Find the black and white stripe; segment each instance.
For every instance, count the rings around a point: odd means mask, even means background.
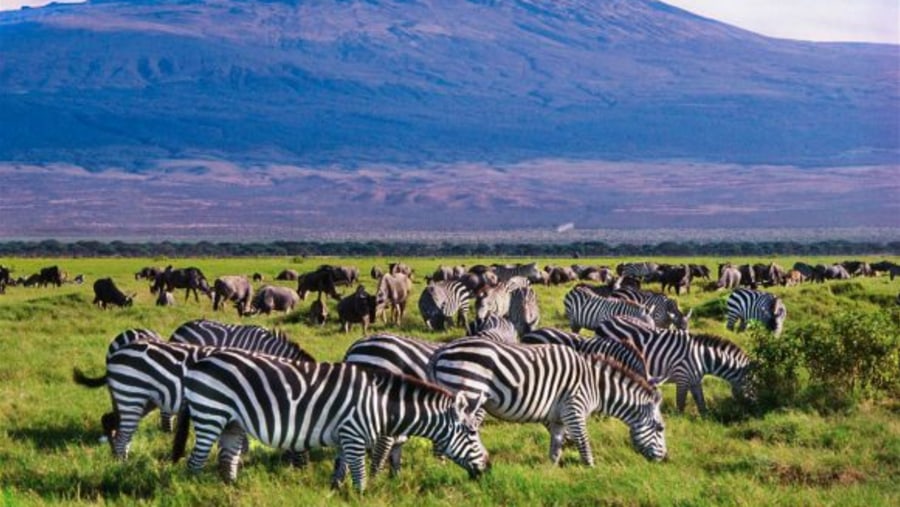
[[[309,361],[314,361],[313,357],[306,352],[296,343],[291,341],[283,332],[270,330],[260,326],[227,324],[203,319],[187,322],[178,327],[170,337],[170,342],[205,346],[232,348],[289,359]]]
[[[469,327],[468,332],[469,336],[475,336],[486,339],[502,342],[516,343],[519,339],[519,335],[514,325],[509,319],[492,314],[488,314],[487,318],[481,319],[476,319]]]
[[[679,411],[684,411],[687,392],[690,391],[700,412],[706,412],[706,407],[702,387],[702,380],[705,375],[713,375],[728,381],[736,399],[753,398],[749,380],[750,358],[739,346],[725,339],[711,335],[691,334],[685,330],[652,329],[637,325],[625,319],[613,319],[602,324],[596,331],[598,336],[584,341],[579,351],[588,354],[601,350],[611,340],[626,340],[634,343],[645,358],[649,375],[657,379],[668,379],[676,384],[676,404]]]
[[[487,395],[485,406],[488,413],[502,420],[521,422],[541,422],[547,426],[551,434],[550,457],[555,464],[560,457],[563,443],[567,435],[576,442],[583,463],[592,467],[593,461],[586,426],[589,414],[598,411],[621,419],[630,426],[633,446],[636,450],[650,459],[663,459],[666,454],[664,431],[660,410],[661,395],[648,382],[615,363],[600,357],[585,357],[570,348],[553,345],[507,344],[478,339],[463,339],[450,343],[435,352],[429,365],[430,377],[452,391],[465,393],[471,400]]]
[[[522,335],[536,328],[540,321],[540,313],[536,294],[530,285],[517,288],[511,291],[510,296],[509,313],[508,318],[513,324],[518,334]]]
[[[632,301],[598,296],[588,289],[575,287],[564,296],[565,314],[569,321],[571,329],[576,332],[583,328],[595,329],[604,321],[616,316],[622,315],[629,316],[642,320],[650,326],[655,325],[651,315],[656,308],[648,308]]]
[[[214,348],[149,340],[139,340],[119,347],[107,357],[105,374],[99,378],[88,378],[76,368],[74,372],[74,380],[81,385],[94,388],[106,385],[109,390],[114,410],[104,416],[102,422],[114,455],[121,459],[127,458],[132,437],[141,419],[155,408],[159,408],[163,413],[174,414],[180,409],[182,397],[182,381],[186,364]]]
[[[754,320],[758,321],[777,336],[781,333],[787,313],[783,302],[773,294],[755,290],[741,288],[732,292],[726,303],[727,329],[733,330],[736,321],[742,321],[737,331],[744,331],[750,321]]]
[[[692,309],[685,315],[680,309],[677,302],[663,294],[653,292],[629,287],[617,288],[612,292],[610,297],[621,299],[629,300],[652,309],[651,315],[656,327],[665,328],[672,326],[678,329],[686,330],[689,326],[689,320],[692,313]]]
[[[521,340],[522,344],[537,345],[548,344],[566,346],[581,352],[589,342],[597,341],[590,346],[592,354],[597,354],[620,363],[624,367],[628,368],[641,377],[651,380],[643,353],[629,340],[622,340],[611,338],[601,340],[597,338],[587,340],[577,334],[553,328],[542,328],[522,336]]]
[[[504,265],[496,264],[492,265],[492,271],[496,274],[498,281],[505,282],[515,277],[521,277],[530,280],[540,279],[540,271],[535,262],[526,264]]]
[[[196,434],[196,443],[188,463],[189,470],[196,471],[202,468],[214,443],[219,440],[219,466],[227,480],[235,480],[240,449],[247,432],[268,446],[295,451],[324,447],[339,447],[339,452],[332,481],[334,487],[341,482],[348,466],[355,486],[361,491],[365,485],[365,451],[373,448],[380,437],[421,436],[432,440],[435,446],[475,477],[487,468],[487,457],[471,413],[466,410],[467,402],[463,396],[454,397],[436,386],[352,364],[296,362],[261,356],[252,356],[219,350],[198,361],[188,369],[184,380],[185,413],[192,420]],[[183,451],[187,435],[186,425],[180,425],[172,458],[177,459]]]
[[[439,281],[429,283],[424,290],[418,302],[419,309],[429,329],[444,330],[449,322],[450,326],[455,323],[465,329],[468,323],[468,313],[470,304],[471,294],[467,287],[458,281]]]
[[[635,262],[633,263],[626,263],[620,264],[616,267],[616,271],[619,276],[623,278],[628,277],[643,281],[653,281],[659,274],[659,265],[651,262]]]

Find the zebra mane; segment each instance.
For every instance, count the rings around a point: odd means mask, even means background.
[[[656,392],[656,388],[651,385],[648,380],[632,370],[632,369],[615,360],[602,355],[591,355],[592,362],[599,363],[621,374],[631,382],[638,385],[645,393],[651,396]]]
[[[442,394],[452,398],[452,393],[443,386],[412,376],[404,374],[395,374],[367,364],[349,363],[344,364],[352,364],[357,368],[365,371],[376,379],[389,383],[400,381],[410,384],[414,387],[427,389],[440,392]]]
[[[696,342],[702,346],[725,351],[728,352],[735,352],[745,356],[747,356],[746,352],[739,346],[735,343],[725,338],[710,334],[692,334],[689,336]]]
[[[316,361],[314,357],[298,343],[290,338],[284,330],[278,328],[269,331],[273,339],[282,343],[288,347],[299,352],[301,357],[297,359],[315,362]]]

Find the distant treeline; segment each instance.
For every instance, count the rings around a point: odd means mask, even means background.
[[[41,241],[14,241],[0,242],[0,256],[14,257],[224,257],[269,256],[380,256],[393,257],[472,256],[617,257],[652,256],[755,256],[778,255],[868,255],[879,254],[900,255],[900,241],[882,242],[854,242],[843,240],[829,240],[805,243],[784,241],[770,242],[664,242],[653,244],[612,244],[590,241],[563,243],[450,243],[357,241],[337,242],[278,241],[270,242],[174,242],[72,241],[45,240]]]

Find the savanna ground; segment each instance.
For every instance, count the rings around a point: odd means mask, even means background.
[[[270,282],[281,269],[311,270],[321,263],[356,265],[363,283],[371,290],[370,266],[396,260],[380,258],[276,258],[118,259],[0,259],[0,264],[15,268],[14,276],[24,276],[56,263],[71,275],[84,274],[85,284],[45,288],[10,287],[0,301],[0,505],[60,504],[285,505],[347,503],[381,505],[463,504],[470,505],[602,504],[643,505],[900,505],[900,400],[891,397],[825,416],[794,407],[751,417],[736,416],[727,384],[709,376],[703,384],[712,413],[701,417],[690,399],[685,415],[675,413],[673,385],[663,387],[670,461],[650,464],[631,449],[626,425],[615,419],[593,417],[588,426],[597,466],[589,469],[580,464],[576,450],[566,449],[561,466],[552,466],[547,458],[549,436],[540,424],[515,425],[488,420],[482,434],[494,468],[478,481],[470,481],[460,467],[433,459],[428,442],[415,440],[406,446],[402,475],[371,477],[363,497],[351,490],[349,479],[340,490],[329,489],[333,450],[314,451],[311,467],[300,470],[287,467],[273,451],[254,443],[235,484],[225,486],[217,476],[213,460],[196,476],[167,461],[172,436],[160,432],[156,413],[146,418],[135,436],[128,462],[114,461],[107,445],[99,443],[99,416],[110,408],[106,389],[91,390],[75,385],[71,379],[73,365],[95,375],[104,371],[104,354],[111,338],[127,328],[146,327],[168,336],[183,321],[203,317],[238,323],[234,309],[214,313],[209,299],[186,301],[179,291],[177,307],[157,308],[145,281],[136,281],[132,274],[144,265],[198,266],[210,280],[219,275],[260,272]],[[787,329],[807,325],[844,307],[893,313],[900,282],[883,277],[769,289],[783,297],[788,310]],[[358,326],[344,335],[332,319],[321,329],[306,322],[309,297],[295,313],[245,318],[243,322],[280,327],[320,360],[339,360],[348,346],[363,335]],[[441,333],[426,331],[415,304],[424,285],[423,275],[440,265],[504,262],[510,259],[403,258],[418,274],[407,317],[400,330],[379,323],[374,329],[444,340],[463,335],[459,328]],[[690,294],[677,297],[682,308],[696,308],[691,330],[715,333],[747,346],[748,335],[727,332],[718,304],[727,294],[702,291],[697,283]],[[125,292],[137,294],[133,308],[102,310],[91,306],[93,280],[110,275]],[[569,286],[537,287],[543,326],[565,327],[562,299]],[[843,259],[778,257],[774,260],[789,268],[797,259],[812,263]],[[714,270],[719,258],[653,260],[702,263]],[[632,259],[580,259],[579,263],[612,265]],[[532,259],[544,263],[571,264],[571,259]],[[729,260],[770,262],[769,258]],[[331,318],[337,313],[330,301]]]

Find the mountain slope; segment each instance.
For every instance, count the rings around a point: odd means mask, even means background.
[[[648,0],[567,1],[329,1],[149,0],[92,3],[0,13],[0,160],[75,163],[93,170],[111,167],[143,170],[147,160],[203,156],[245,163],[337,164],[348,167],[373,162],[401,165],[472,160],[509,162],[546,157],[594,159],[688,159],[714,161],[827,165],[894,162],[900,152],[898,46],[806,43],[769,39]]]

